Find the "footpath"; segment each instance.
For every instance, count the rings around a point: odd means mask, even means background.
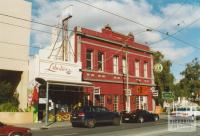
[[[67,121],[63,122],[59,122],[49,123],[49,124],[47,127],[44,122],[40,123],[23,124],[14,124],[14,126],[23,127],[30,128],[32,130],[38,130],[45,129],[56,128],[67,127],[71,127],[71,125],[70,121]],[[167,120],[167,116],[169,116],[165,114],[161,114],[159,115],[160,119],[162,119]]]

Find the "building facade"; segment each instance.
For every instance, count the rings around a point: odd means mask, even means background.
[[[82,61],[82,75],[83,81],[91,82],[95,88],[84,88],[85,96],[95,105],[100,105],[104,106],[113,111],[117,111],[119,112],[124,110],[131,111],[137,109],[144,109],[149,111],[153,111],[153,98],[151,89],[154,85],[153,68],[153,60],[152,53],[149,47],[135,42],[134,37],[131,33],[125,35],[112,31],[111,27],[108,25],[102,29],[102,33],[84,28],[78,27],[75,28],[75,50],[76,56],[75,61]]]
[[[4,80],[8,81],[13,85],[14,89],[18,92],[19,96],[20,108],[24,109],[25,108],[27,107],[27,95],[28,77],[28,73],[29,51],[30,29],[26,29],[18,26],[22,26],[25,27],[30,28],[31,24],[30,22],[19,19],[20,18],[26,19],[29,20],[31,19],[31,3],[23,0],[3,0],[1,1],[0,2],[0,13],[3,15],[0,15],[0,49],[0,81],[4,81]]]

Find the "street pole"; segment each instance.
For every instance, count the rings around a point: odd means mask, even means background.
[[[46,86],[46,112],[45,125],[48,126],[48,120],[49,106],[49,83],[47,81]]]
[[[129,74],[128,74],[128,52],[127,52],[127,47],[126,47],[126,111],[128,111],[129,112],[130,111],[130,96],[128,96],[129,94],[128,94],[128,91],[129,91]],[[127,46],[127,45],[126,45]]]

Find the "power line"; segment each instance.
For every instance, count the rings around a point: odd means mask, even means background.
[[[177,38],[172,35],[169,35],[168,31],[167,33],[166,33],[156,29],[143,24],[135,21],[131,19],[127,18],[115,13],[108,11],[98,7],[82,1],[78,0],[75,0],[78,2],[83,4],[94,8],[110,14],[123,19],[131,22],[146,28],[150,30],[158,32],[167,36],[168,37],[172,38],[176,40],[185,44],[185,45],[189,45],[199,49],[198,47],[194,46],[189,43]],[[157,43],[164,40],[165,39],[168,39],[166,38],[162,38],[164,39],[155,42],[156,43]]]
[[[46,24],[47,23],[43,23],[36,21],[30,20],[18,17],[5,14],[0,13],[0,16],[4,16],[16,19],[21,20],[28,22],[32,22],[33,23],[42,25],[54,28],[61,29],[63,30],[63,28],[58,26]],[[30,28],[28,29],[33,29],[34,30],[43,32],[47,33],[51,33],[50,34],[52,33],[48,32],[36,29]],[[69,30],[68,28],[68,31],[75,31],[73,30]],[[22,27],[24,26],[20,26],[18,27]],[[28,27],[23,27],[26,28]],[[7,24],[9,24],[8,22]],[[18,26],[17,24],[16,26]]]
[[[170,16],[166,19],[158,26],[154,29],[156,29],[160,28],[160,27],[173,17],[175,16],[177,12],[181,9],[186,2],[186,0],[184,0],[182,4],[181,2],[181,5],[173,12],[172,16]]]
[[[0,22],[2,24],[4,24],[18,27],[22,28],[36,31],[44,33],[58,35],[50,32],[49,32],[41,30],[28,27],[26,27],[18,25],[12,24],[13,23]]]
[[[51,25],[40,22],[32,20],[30,20],[19,17],[9,15],[0,13],[1,16],[5,16],[17,19],[25,21],[34,23],[46,26],[56,28],[61,29],[63,29],[59,27],[54,25]]]
[[[176,40],[185,44],[185,45],[189,45],[195,48],[200,49],[200,48],[193,45],[180,39],[173,36],[174,35],[175,35],[180,32],[192,25],[200,20],[200,17],[199,17],[184,27],[180,29],[174,33],[172,34],[168,34],[168,37],[165,37],[160,40],[159,40],[155,42],[149,44],[152,45],[160,42],[165,40],[166,39],[170,37]]]

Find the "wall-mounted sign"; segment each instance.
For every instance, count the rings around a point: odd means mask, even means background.
[[[125,89],[126,95],[130,96],[131,94],[131,89]]]
[[[154,71],[158,73],[162,72],[163,68],[162,64],[158,63],[154,65]]]
[[[46,60],[40,59],[39,62],[39,75],[36,77],[38,77],[50,80],[57,81],[61,81],[66,82],[75,81],[80,82],[82,80],[81,71],[78,69],[81,69],[81,64],[77,63],[72,63],[64,61],[58,61]]]
[[[95,95],[99,95],[100,93],[100,88],[98,87],[96,88],[94,88],[93,92]]]
[[[62,72],[67,74],[71,74],[72,72],[72,68],[67,65],[64,63],[59,63],[53,62],[49,64],[49,68],[47,70],[51,71],[52,72]]]
[[[155,87],[151,87],[151,91],[153,96],[156,97],[158,97],[158,90],[155,89]]]

